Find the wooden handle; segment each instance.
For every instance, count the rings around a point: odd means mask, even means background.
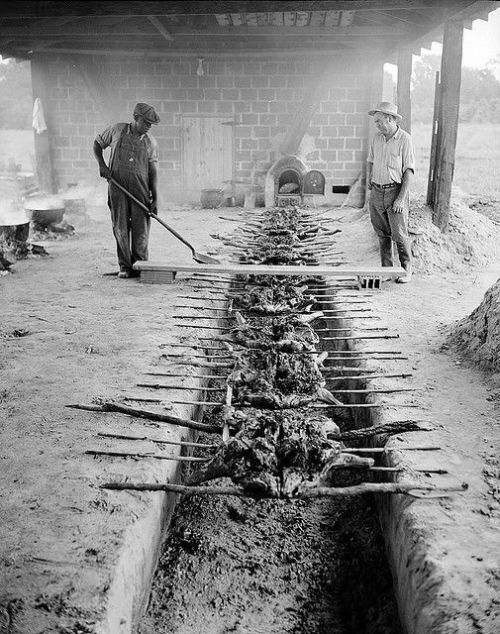
[[[166,228],[170,232],[177,238],[187,246],[194,252],[194,247],[171,227],[165,222],[156,214],[150,211],[148,207],[144,203],[139,200],[126,189],[112,177],[109,180],[122,191],[132,200],[142,208],[146,212]]]

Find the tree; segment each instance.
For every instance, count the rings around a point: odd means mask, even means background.
[[[486,68],[481,69],[462,67],[460,106],[459,116],[461,121],[471,121],[500,122],[500,83],[496,78],[492,69],[495,65],[490,65]],[[431,122],[433,114],[435,79],[436,71],[440,70],[441,59],[439,55],[431,54],[422,57],[415,63],[412,81],[412,119],[416,122]]]

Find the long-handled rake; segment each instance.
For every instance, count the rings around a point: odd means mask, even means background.
[[[205,254],[197,252],[191,244],[174,229],[165,222],[156,214],[151,212],[147,206],[139,200],[112,177],[109,180],[145,211],[148,215],[152,217],[168,230],[171,233],[191,250],[193,258],[196,262],[203,264],[220,264],[220,261]]]

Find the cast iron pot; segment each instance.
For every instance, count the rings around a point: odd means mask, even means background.
[[[43,227],[47,227],[53,224],[58,224],[63,220],[65,209],[64,207],[60,208],[38,209],[31,209],[27,210],[30,212],[32,222],[37,225]]]

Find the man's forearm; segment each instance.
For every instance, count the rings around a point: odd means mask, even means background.
[[[366,185],[368,187],[366,188],[371,189],[371,182],[373,167],[373,163],[367,162],[366,184]]]
[[[158,197],[158,175],[156,165],[157,164],[151,163],[149,169],[149,187],[153,201],[157,201]]]
[[[404,174],[403,177],[401,185],[400,196],[403,197],[407,196],[409,194],[410,186],[413,176],[413,172],[411,169],[407,169]]]

